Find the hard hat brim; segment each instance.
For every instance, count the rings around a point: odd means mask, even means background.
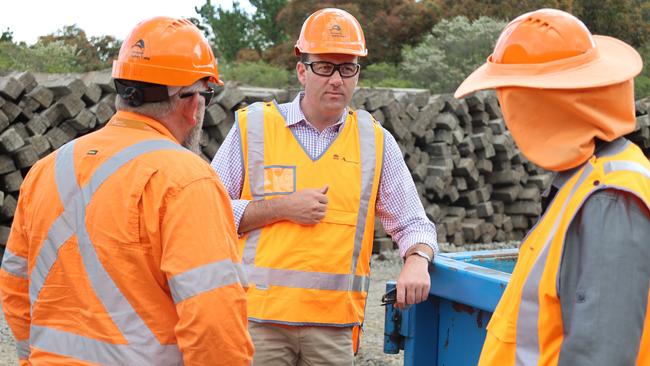
[[[366,57],[368,53],[368,50],[364,48],[352,47],[348,48],[331,46],[317,46],[311,45],[311,47],[299,47],[297,44],[294,48],[294,53],[297,57],[304,53],[311,54],[340,54],[351,55],[361,57]]]
[[[615,38],[604,36],[593,36],[596,46],[593,53],[541,64],[496,64],[488,61],[467,77],[454,93],[454,97],[461,98],[479,90],[507,87],[521,87],[543,89],[583,89],[599,87],[620,83],[633,78],[641,72],[643,65],[641,58],[637,51],[626,43]]]
[[[220,85],[224,85],[216,72],[216,66],[212,67],[208,67],[203,70],[189,70],[158,66],[159,65],[149,65],[135,64],[128,62],[122,62],[115,60],[113,62],[112,77],[118,79],[123,79],[136,81],[140,81],[170,86],[188,86],[203,78],[208,78],[208,81]]]

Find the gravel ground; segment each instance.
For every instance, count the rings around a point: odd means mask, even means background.
[[[17,365],[18,363],[16,355],[14,338],[5,321],[4,315],[2,311],[0,311],[0,365],[4,366],[13,365]]]
[[[383,354],[384,317],[384,307],[380,306],[380,299],[385,290],[386,281],[396,279],[401,268],[401,261],[396,250],[377,255],[373,255],[371,283],[366,308],[366,314],[363,334],[360,349],[354,364],[364,366],[390,366],[403,364],[403,353],[395,355]],[[0,310],[0,366],[11,365],[17,365],[14,339],[5,321],[4,317]],[[440,249],[444,252],[454,252],[458,251],[495,249],[516,247],[516,243],[497,243],[495,244],[484,244],[468,245],[458,248],[451,245],[441,244]]]

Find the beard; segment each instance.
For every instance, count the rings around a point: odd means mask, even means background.
[[[182,143],[182,146],[188,149],[198,155],[201,155],[200,142],[201,137],[202,133],[203,119],[203,113],[196,116],[197,123],[190,131],[188,135]]]

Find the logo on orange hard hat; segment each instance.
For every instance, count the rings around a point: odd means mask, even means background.
[[[144,40],[140,39],[132,45],[131,48],[129,56],[133,58],[141,58],[145,60],[149,60],[149,58],[144,56],[145,46]]]
[[[330,36],[332,37],[336,37],[340,38],[344,37],[340,25],[336,24],[333,24],[329,29]]]

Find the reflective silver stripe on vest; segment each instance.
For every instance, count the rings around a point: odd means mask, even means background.
[[[174,366],[183,364],[177,345],[158,345],[156,351],[152,353],[150,348],[133,345],[109,343],[52,328],[33,325],[30,330],[31,334],[30,342],[33,347],[49,352],[102,365],[157,365]]]
[[[536,365],[539,359],[540,354],[538,329],[539,315],[539,297],[538,292],[541,279],[546,263],[551,244],[555,235],[565,209],[574,194],[593,170],[593,166],[588,163],[584,169],[565,200],[549,234],[542,250],[536,259],[525,281],[522,291],[522,295],[518,313],[516,337],[516,355],[515,364],[520,366]]]
[[[175,304],[201,293],[233,284],[240,283],[245,287],[247,283],[246,278],[240,263],[233,263],[229,258],[219,261],[207,264],[176,275],[169,279],[170,290]]]
[[[262,103],[255,103],[246,109],[247,117],[247,142],[248,172],[251,194],[254,200],[258,200],[263,199],[264,195],[264,112]],[[242,263],[245,265],[253,265],[261,233],[261,228],[248,232],[242,256]]]
[[[1,268],[7,272],[17,277],[27,279],[27,258],[19,256],[13,253],[6,247],[5,250],[2,262]]]
[[[255,200],[263,199],[264,195],[264,109],[264,104],[260,103],[256,103],[248,107],[247,112],[247,142],[248,170],[251,194]]]
[[[249,266],[244,266],[249,276],[249,280],[259,286],[280,286],[294,288],[298,288],[328,290],[345,291],[364,292],[368,291],[370,281],[368,276],[357,276],[349,274],[338,274],[318,272],[311,272],[294,270],[269,268]]]
[[[358,259],[362,248],[369,204],[371,197],[376,165],[376,146],[374,124],[372,117],[369,113],[363,110],[357,110],[357,122],[359,137],[361,168],[361,191],[359,209],[357,216],[356,232],[355,233],[353,254],[351,262],[350,274],[355,275],[358,263]]]
[[[25,360],[29,358],[30,352],[30,348],[29,341],[27,340],[24,340],[20,341],[16,341],[16,352],[19,360]]]
[[[74,233],[74,223],[65,209],[66,204],[65,197],[68,200],[72,199],[72,191],[79,189],[74,174],[73,147],[72,142],[64,145],[58,150],[55,162],[55,176],[57,184],[57,189],[64,207],[64,211],[54,222],[48,231],[48,235],[41,247],[30,275],[29,290],[31,310],[35,304],[38,295],[48,274],[58,255],[58,250]],[[72,173],[71,177],[62,176],[64,168],[71,165]],[[61,182],[66,182],[68,187],[62,186]]]
[[[85,211],[95,192],[105,180],[125,164],[145,153],[163,150],[186,150],[182,147],[168,140],[148,140],[127,147],[113,156],[96,169],[88,183],[82,189],[78,185],[74,168],[74,141],[65,145],[58,151],[55,164],[55,174],[57,187],[64,210],[48,231],[48,236],[40,250],[30,280],[30,300],[33,308],[50,269],[56,260],[58,249],[75,233],[80,253],[93,290],[129,344],[119,345],[103,342],[90,338],[44,327],[34,326],[30,335],[31,344],[46,351],[95,362],[94,354],[98,357],[110,357],[100,363],[114,364],[118,362],[134,363],[128,358],[121,361],[111,357],[140,355],[146,359],[161,359],[160,365],[173,365],[181,363],[181,355],[176,345],[161,345],[117,287],[99,260],[94,246],[87,232]],[[52,332],[56,333],[56,339],[50,339]],[[83,350],[78,350],[80,344],[84,344]],[[165,354],[165,358],[159,358],[160,354]]]
[[[640,164],[635,162],[627,161],[609,161],[604,164],[604,171],[606,174],[611,173],[615,171],[629,171],[637,173],[645,176],[645,177],[650,179],[650,172],[647,168]]]

